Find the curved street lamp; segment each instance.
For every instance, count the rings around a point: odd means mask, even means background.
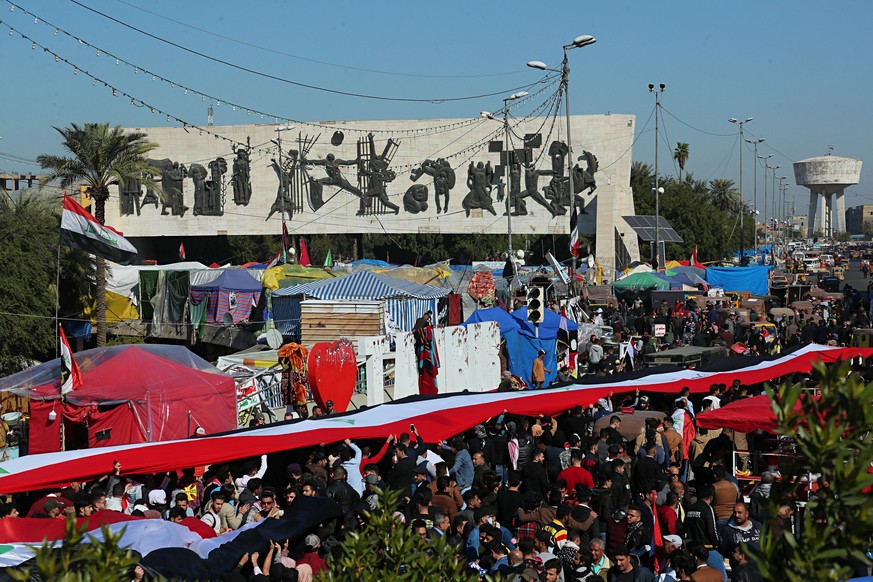
[[[571,43],[563,45],[563,57],[561,69],[551,69],[543,61],[528,61],[527,66],[536,69],[561,73],[561,87],[564,93],[567,136],[568,158],[568,181],[570,200],[575,208],[574,193],[574,186],[573,167],[575,163],[572,146],[570,120],[569,97],[569,76],[570,70],[568,62],[568,51],[577,48],[588,46],[597,42],[596,38],[591,35],[585,34],[576,37]],[[574,254],[572,261],[571,291],[576,289],[576,258]]]

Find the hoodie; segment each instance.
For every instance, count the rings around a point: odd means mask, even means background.
[[[752,548],[757,549],[759,546],[761,527],[760,523],[750,518],[743,526],[739,526],[733,518],[722,528],[722,539],[721,552],[723,556],[731,556],[734,549],[742,543],[745,543]]]

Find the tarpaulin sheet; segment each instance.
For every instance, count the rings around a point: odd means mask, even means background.
[[[722,288],[726,291],[748,291],[755,295],[767,295],[769,290],[768,277],[770,267],[711,267],[706,270],[706,280],[711,286]]]

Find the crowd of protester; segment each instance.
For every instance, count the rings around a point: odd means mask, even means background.
[[[390,488],[400,494],[395,523],[421,537],[423,545],[443,540],[472,573],[498,580],[527,581],[761,581],[747,552],[757,547],[765,519],[799,536],[803,501],[818,493],[811,484],[792,497],[778,500],[778,515],[772,515],[769,493],[779,475],[777,464],[758,463],[763,453],[782,452],[785,443],[769,435],[692,428],[696,415],[761,391],[737,383],[712,386],[709,395],[691,396],[687,389],[678,394],[610,396],[587,407],[578,406],[556,417],[500,415],[448,440],[433,443],[415,429],[380,441],[342,442],[251,459],[228,465],[190,468],[159,475],[125,475],[119,463],[101,479],[0,505],[0,518],[87,516],[103,510],[177,522],[195,517],[220,536],[251,523],[293,515],[295,499],[310,496],[331,497],[343,511],[341,517],[324,522],[299,540],[274,540],[260,552],[243,556],[226,580],[312,580],[337,561],[348,533],[362,530],[371,514],[382,510],[379,493]],[[580,338],[577,365],[560,367],[559,382],[581,374],[610,374],[624,369],[630,360],[618,358],[617,345],[634,337],[638,353],[651,353],[674,345],[723,346],[735,354],[766,354],[806,343],[845,344],[852,329],[870,326],[863,300],[847,286],[844,300],[812,300],[808,307],[785,317],[750,311],[750,320],[775,324],[756,328],[740,321],[737,312],[714,300],[704,306],[692,301],[643,308],[642,302],[621,302],[616,309],[590,310],[596,323],[613,327],[613,337]],[[622,431],[622,409],[649,413],[637,432]],[[506,374],[498,391],[525,388],[526,381]],[[330,401],[324,410],[289,414],[285,419],[336,414]],[[545,367],[540,352],[529,384],[541,384]],[[758,469],[760,482],[751,489],[751,469]],[[131,579],[141,580],[148,575],[139,567]],[[656,339],[656,325],[668,331]],[[265,421],[259,414],[252,422],[259,426]]]
[[[401,492],[396,527],[409,528],[427,543],[443,538],[473,572],[505,580],[591,581],[760,580],[742,544],[755,548],[767,510],[769,487],[779,476],[777,467],[765,472],[756,491],[747,497],[733,472],[735,448],[754,451],[767,444],[731,431],[696,431],[693,443],[684,443],[681,423],[692,422],[696,413],[748,396],[747,386],[714,386],[709,395],[633,395],[603,399],[590,407],[578,407],[554,418],[501,415],[447,441],[430,442],[415,430],[376,442],[344,442],[250,460],[237,465],[150,476],[123,476],[121,465],[91,486],[54,491],[30,503],[26,516],[54,518],[68,514],[84,517],[101,510],[119,511],[148,518],[177,521],[196,516],[219,536],[252,522],[293,514],[295,500],[302,496],[327,496],[341,506],[342,517],[324,522],[301,540],[276,540],[258,554],[244,556],[227,580],[311,580],[337,560],[344,538],[365,526],[368,512],[380,511],[379,492],[388,488]],[[779,520],[798,535],[800,498],[780,500]],[[652,412],[637,435],[622,431],[621,408]],[[7,518],[19,515],[9,503],[1,511]]]
[[[617,307],[587,307],[595,324],[610,328],[612,333],[581,338],[575,365],[567,361],[559,373],[558,381],[565,381],[580,374],[617,373],[627,368],[628,360],[621,357],[620,343],[632,341],[635,352],[643,356],[679,346],[710,347],[724,347],[734,355],[772,355],[797,346],[813,343],[825,345],[849,345],[853,330],[871,328],[867,305],[867,294],[859,292],[847,284],[842,292],[832,299],[813,296],[771,314],[776,298],[760,301],[757,306],[738,307],[733,297],[706,297],[705,302],[700,302],[695,298],[669,303],[665,300],[650,302],[638,297],[620,300]]]

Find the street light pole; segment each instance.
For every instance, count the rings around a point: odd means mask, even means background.
[[[754,185],[753,204],[755,220],[754,239],[755,256],[757,257],[758,243],[757,225],[759,220],[758,216],[757,197],[757,183],[758,151],[758,145],[764,142],[766,138],[760,138],[756,140],[746,140],[746,142],[752,144],[754,148],[755,165],[754,170]]]
[[[771,154],[766,156],[758,156],[757,159],[762,160],[765,166],[764,179],[764,195],[762,224],[765,226],[764,239],[764,244],[767,245],[767,232],[768,234],[767,225],[767,202],[768,198],[767,175],[768,160],[774,156]]]
[[[784,199],[785,181],[789,178],[786,176],[780,176],[780,189],[779,204],[777,208],[777,216],[776,225],[779,225],[783,214],[784,204]],[[782,229],[780,226],[776,231],[780,238],[782,238]],[[783,243],[784,245],[784,238]]]
[[[510,282],[510,291],[517,274],[513,252],[512,229],[512,210],[511,197],[510,168],[514,155],[510,148],[509,136],[510,132],[508,120],[509,108],[509,102],[528,96],[528,92],[521,91],[503,99],[504,103],[503,113],[504,133],[504,148],[506,159],[504,170],[505,189],[504,194],[506,202],[506,208],[508,235],[508,256],[513,268],[513,276]]]
[[[742,267],[745,263],[744,246],[744,210],[743,205],[744,201],[743,194],[743,148],[742,144],[744,140],[744,125],[754,119],[750,117],[743,121],[739,121],[735,118],[729,118],[728,122],[736,124],[739,128],[740,134],[739,174],[740,214],[740,231],[739,235],[740,255],[740,264]]]
[[[575,163],[571,135],[571,124],[569,102],[569,76],[570,70],[568,60],[568,51],[577,48],[581,48],[598,42],[594,36],[585,34],[578,36],[569,44],[563,45],[563,55],[562,66],[560,70],[561,76],[560,82],[564,95],[568,154],[567,158],[568,164],[568,177],[569,197],[572,207],[575,207],[574,192],[575,188],[573,170]],[[575,292],[576,286],[576,258],[575,253],[572,257],[572,273],[570,285],[570,289]],[[529,61],[526,66],[542,70],[557,71],[549,68],[542,61]]]
[[[665,91],[666,84],[660,83],[657,91],[655,85],[650,83],[648,86],[650,93],[654,93],[655,97],[655,184],[653,191],[655,195],[656,213],[655,238],[654,261],[656,271],[661,272],[664,266],[660,252],[660,230],[659,226],[660,220],[660,206],[659,202],[660,196],[664,189],[659,186],[659,137],[660,95]]]
[[[773,207],[771,215],[771,220],[775,215],[775,208],[776,206],[775,201],[777,197],[776,186],[776,170],[780,169],[782,165],[776,165],[774,166],[768,166],[768,168],[772,170],[772,193],[773,203],[772,205]],[[772,239],[771,242],[772,245]]]

